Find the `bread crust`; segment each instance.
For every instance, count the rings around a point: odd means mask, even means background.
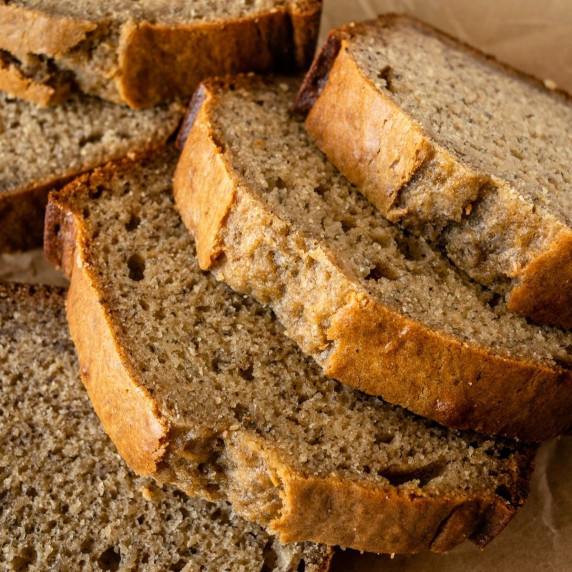
[[[261,14],[236,19],[168,26],[144,21],[139,22],[129,21],[122,25],[116,54],[117,62],[111,76],[101,80],[107,85],[111,80],[117,89],[95,93],[105,98],[118,93],[121,101],[133,108],[140,108],[191,95],[201,80],[212,75],[252,71],[263,73],[278,71],[285,73],[307,69],[312,60],[317,38],[322,0],[309,0],[278,7]],[[0,31],[6,26],[8,39],[0,40],[0,47],[21,58],[28,53],[42,54],[51,57],[56,66],[58,58],[67,53],[98,28],[98,24],[56,17],[11,6],[1,7],[6,16],[6,23],[0,18]],[[29,101],[47,101],[39,95],[50,88],[22,75],[19,82],[6,82],[5,86],[11,93]],[[21,33],[25,22],[33,30],[42,30],[46,38],[44,43],[39,42],[36,36]]]
[[[438,226],[438,233],[448,225],[464,225],[486,181],[485,174],[474,172],[433,141],[421,126],[374,86],[363,74],[346,49],[353,35],[362,31],[360,24],[351,24],[331,33],[321,53],[316,59],[299,92],[296,107],[299,112],[307,114],[306,126],[309,133],[334,164],[393,222],[399,221],[409,229],[414,224],[415,231],[433,240],[441,240],[449,251],[446,235],[434,237],[427,226]],[[494,281],[501,283],[496,290],[506,295],[509,308],[540,323],[548,323],[568,329],[572,327],[572,289],[562,287],[562,283],[569,283],[572,272],[570,241],[553,236],[572,232],[561,222],[539,207],[537,213],[534,208],[526,216],[536,220],[541,229],[547,216],[553,227],[559,229],[537,249],[521,252],[527,263],[517,265],[515,272],[499,267],[491,284],[485,281],[490,278],[488,270],[475,267],[479,262],[452,253],[450,258],[475,279],[494,288]],[[398,208],[399,197],[410,179],[435,152],[439,154],[443,185],[438,191],[447,195],[438,209],[429,213],[430,225],[425,226],[414,220],[414,213],[405,208]],[[376,25],[389,27],[402,20],[407,21],[429,34],[460,47],[478,59],[484,59],[521,81],[533,84],[544,91],[549,92],[539,80],[511,68],[441,32],[412,18],[392,14],[378,18]],[[499,198],[498,208],[509,216],[514,207]],[[395,156],[395,160],[388,166],[380,149]],[[403,140],[413,131],[419,135],[419,141]],[[556,95],[570,102],[569,95],[559,91]],[[455,202],[451,213],[447,210],[451,201]],[[383,117],[383,122],[375,121],[375,116]],[[376,153],[374,161],[370,157],[372,150]],[[376,124],[375,129],[369,127],[373,120]],[[519,248],[518,239],[512,247]]]
[[[327,375],[450,427],[520,438],[529,441],[538,441],[563,433],[572,423],[572,373],[569,364],[551,366],[530,360],[513,358],[436,330],[385,307],[362,288],[335,261],[322,271],[336,277],[331,281],[316,276],[316,284],[346,284],[323,303],[329,305],[329,328],[316,333],[323,338],[322,347],[306,349],[303,335],[296,335],[288,311],[280,313],[274,293],[265,291],[266,278],[252,266],[238,277],[230,263],[245,258],[240,246],[224,246],[229,216],[246,199],[250,217],[265,221],[268,230],[259,246],[286,258],[272,230],[288,225],[248,192],[248,184],[239,179],[217,137],[210,118],[216,105],[217,91],[227,81],[239,83],[241,79],[228,80],[204,82],[201,92],[202,104],[198,112],[189,114],[183,129],[188,135],[174,178],[175,200],[183,221],[196,238],[201,268],[214,270],[237,290],[252,293],[265,303],[272,303],[294,339],[319,362]],[[308,305],[307,293],[296,292],[285,283],[280,285],[291,297],[291,304]],[[306,252],[295,257],[296,264],[302,264],[303,255],[317,256]],[[235,217],[233,224],[241,224],[240,217]],[[304,320],[303,315],[296,318],[296,324]]]
[[[0,6],[0,28],[2,32],[0,36],[0,49],[5,50],[13,54],[16,58],[21,59],[28,54],[40,54],[52,57],[57,57],[67,52],[86,38],[88,34],[96,29],[97,25],[90,21],[59,17],[35,10],[4,4]]]
[[[374,544],[378,553],[415,553],[424,551],[445,552],[469,537],[483,549],[493,537],[488,534],[500,532],[513,516],[513,510],[496,499],[472,497],[432,499],[397,493],[394,489],[381,493],[353,483],[347,483],[333,479],[321,480],[292,475],[284,485],[288,505],[302,508],[294,514],[284,511],[280,521],[271,522],[271,531],[282,531],[279,536],[284,543],[311,535],[315,542],[326,542],[335,537],[340,545],[366,551]],[[346,514],[353,514],[358,525],[349,526]],[[485,520],[491,516],[494,523],[489,530]]]
[[[281,505],[280,510],[264,524],[284,542],[299,540],[341,545],[376,552],[444,551],[467,537],[483,546],[506,525],[526,497],[535,447],[524,448],[514,459],[515,480],[513,488],[505,495],[470,493],[465,495],[419,496],[401,493],[393,486],[381,486],[376,489],[330,477],[300,474],[283,459],[279,449],[270,447],[264,437],[245,428],[223,432],[225,455],[232,460],[226,466],[223,457],[219,459],[240,491],[256,492],[259,480],[276,489]],[[204,497],[206,490],[191,488],[195,475],[189,475],[189,465],[184,458],[178,464],[172,460],[186,444],[177,440],[176,428],[171,426],[153,396],[149,394],[121,346],[121,336],[105,303],[105,291],[97,281],[98,271],[89,264],[90,235],[84,225],[80,207],[75,207],[73,194],[97,187],[98,177],[105,178],[111,169],[131,168],[128,160],[104,168],[73,182],[62,193],[51,196],[46,219],[46,253],[49,259],[72,276],[67,308],[71,332],[79,354],[84,382],[107,431],[133,469],[173,483]],[[232,503],[241,502],[243,506],[234,506],[238,513],[251,518],[243,498],[238,501],[231,491],[224,491]],[[181,430],[187,434],[192,428],[188,420],[183,419]]]
[[[53,85],[37,83],[27,77],[18,69],[14,66],[8,65],[4,65],[0,61],[0,90],[36,104],[41,107],[45,107],[65,101],[70,95],[70,86],[65,84],[61,85]]]
[[[332,324],[326,335],[333,341],[334,348],[323,365],[326,374],[368,393],[381,395],[387,400],[450,427],[513,437],[528,441],[540,441],[563,433],[572,423],[572,377],[570,370],[504,357],[485,348],[462,342],[442,332],[432,330],[420,323],[397,314],[366,296],[356,297],[332,317]],[[513,389],[508,392],[507,379]]]
[[[523,271],[515,285],[508,300],[509,309],[531,317],[540,322],[552,323],[565,328],[572,328],[572,306],[570,295],[572,288],[572,229],[566,229],[551,243],[550,248],[535,258]]]
[[[146,389],[136,382],[128,367],[128,359],[113,333],[113,327],[103,306],[98,303],[100,296],[97,286],[92,280],[82,259],[82,246],[77,243],[87,239],[78,227],[78,223],[73,216],[57,203],[57,195],[53,194],[46,215],[45,235],[47,247],[45,255],[71,277],[66,306],[70,333],[75,344],[81,366],[81,376],[91,401],[108,434],[127,463],[138,474],[153,475],[165,451],[165,443],[169,427],[158,411],[156,404]],[[86,181],[85,177],[71,184],[76,188]]]

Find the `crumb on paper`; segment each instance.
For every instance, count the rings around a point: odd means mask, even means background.
[[[544,82],[545,87],[548,89],[553,91],[553,90],[557,89],[557,86],[556,82],[550,79],[545,79]]]

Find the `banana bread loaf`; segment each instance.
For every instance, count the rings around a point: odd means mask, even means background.
[[[326,571],[329,558],[328,550],[314,545],[282,545],[261,527],[236,516],[226,502],[211,503],[187,497],[172,486],[159,486],[149,478],[138,477],[128,470],[104,432],[81,384],[76,356],[66,326],[63,291],[23,285],[0,285],[0,476],[0,568],[6,572],[58,570],[63,571],[95,570],[144,571],[189,570],[251,572],[257,570],[296,572],[303,560],[308,571]]]
[[[196,237],[200,263],[236,289],[271,305],[293,339],[324,368],[326,374],[449,426],[519,437],[526,440],[539,440],[562,432],[572,424],[572,334],[553,328],[531,325],[507,309],[503,301],[470,280],[424,242],[387,222],[326,159],[308,138],[302,123],[289,114],[294,86],[285,82],[243,77],[224,81],[207,81],[196,94],[181,134],[187,140],[174,180],[175,199],[184,221]]]
[[[75,89],[134,107],[144,107],[192,94],[199,81],[209,76],[242,71],[294,71],[308,68],[314,54],[321,9],[321,0],[147,0],[135,2],[88,0],[77,2],[66,0],[0,0],[0,88],[43,105],[57,102]]]
[[[509,308],[538,321],[572,328],[572,190],[569,168],[572,158],[572,107],[569,95],[547,89],[541,82],[516,71],[422,23],[405,16],[388,15],[364,24],[351,24],[332,33],[312,69],[298,97],[298,109],[309,113],[305,126],[318,145],[332,161],[391,220],[441,246],[453,262],[473,278],[506,298]]]
[[[132,151],[162,144],[176,130],[184,111],[180,104],[175,103],[134,113],[129,107],[110,104],[93,97],[78,96],[63,105],[48,109],[41,109],[34,105],[0,93],[0,252],[27,249],[41,245],[45,207],[49,190],[61,187],[75,175]]]
[[[49,198],[45,243],[48,256],[72,276],[66,312],[79,356],[83,381],[106,430],[130,466],[137,472],[176,484],[188,493],[214,500],[228,498],[239,515],[264,525],[284,542],[307,540],[377,552],[443,551],[468,537],[482,546],[501,530],[525,497],[533,449],[511,441],[451,431],[328,378],[287,338],[271,312],[199,270],[190,236],[173,207],[171,179],[178,155],[169,151],[96,170]]]

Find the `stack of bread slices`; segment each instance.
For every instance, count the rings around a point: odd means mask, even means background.
[[[566,97],[411,18],[392,15],[333,31],[306,76],[234,74],[245,71],[284,73],[303,70],[311,63],[321,5],[318,0],[153,3],[85,2],[77,6],[57,0],[0,2],[0,70],[3,178],[0,194],[0,251],[32,248],[43,236],[45,255],[71,279],[67,293],[27,286],[0,287],[0,348],[2,436],[0,561],[9,569],[328,571],[334,546],[381,553],[443,552],[468,539],[483,547],[500,533],[526,499],[537,443],[572,427],[571,289],[572,251],[569,211],[572,105]],[[184,104],[197,87],[183,120]]]

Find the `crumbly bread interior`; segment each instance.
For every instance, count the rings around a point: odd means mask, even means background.
[[[501,354],[529,358],[568,367],[572,335],[555,328],[534,326],[507,310],[503,300],[474,283],[421,240],[385,221],[374,206],[358,192],[328,161],[309,139],[301,122],[289,113],[295,86],[286,82],[251,82],[245,87],[239,81],[235,88],[218,92],[216,112],[209,116],[215,127],[215,136],[231,159],[230,164],[240,184],[241,179],[251,192],[291,228],[299,230],[307,239],[307,249],[324,248],[344,274],[386,306],[423,323],[432,329],[443,331],[464,341],[491,348]],[[317,353],[325,340],[313,341],[315,332],[326,331],[333,310],[320,303],[320,288],[316,288],[309,272],[308,283],[300,285],[314,301],[315,311],[305,313],[303,327],[297,321],[302,309],[287,301],[282,303],[281,284],[296,278],[289,275],[288,264],[272,261],[269,254],[266,290],[273,305],[290,330],[296,328],[306,352]],[[241,217],[243,230],[248,214],[232,212],[225,223],[229,233],[224,242],[241,241],[241,230],[233,237],[233,216]],[[265,230],[252,223],[248,231],[254,244]],[[255,263],[264,264],[264,257],[259,255]]]
[[[0,447],[0,565],[5,571],[39,570],[136,570],[159,571],[197,570],[212,571],[297,570],[302,558],[307,557],[306,569],[314,570],[313,565],[324,560],[319,548],[311,545],[281,545],[260,527],[238,517],[224,501],[216,504],[188,497],[171,486],[160,487],[151,479],[138,477],[128,470],[104,432],[81,385],[74,348],[67,331],[63,293],[40,288],[0,286]]]
[[[61,17],[70,17],[82,20],[103,21],[125,21],[130,19],[164,23],[169,25],[185,23],[194,20],[217,20],[257,14],[279,7],[294,4],[296,0],[215,0],[139,0],[135,2],[125,2],[121,0],[114,0],[102,2],[98,0],[86,0],[79,2],[72,0],[2,0],[2,3],[39,11]]]
[[[175,131],[182,115],[182,105],[176,104],[135,111],[125,106],[108,103],[94,97],[78,96],[61,105],[56,106],[48,110],[4,94],[0,94],[0,194],[38,187],[113,159],[123,156],[132,150],[154,146],[163,142]]]
[[[432,137],[462,161],[479,171],[488,173],[507,181],[535,205],[546,208],[568,227],[572,221],[572,180],[569,169],[572,159],[572,106],[569,99],[557,93],[552,94],[530,82],[524,82],[521,77],[474,55],[468,50],[451,41],[445,41],[415,26],[397,23],[387,27],[364,25],[365,33],[356,35],[348,49],[370,81],[422,125]]]
[[[519,495],[517,483],[527,471],[522,464],[527,448],[508,440],[449,430],[323,376],[318,366],[283,335],[283,329],[270,310],[235,292],[198,267],[192,240],[173,207],[171,180],[176,160],[172,152],[92,178],[89,197],[79,185],[61,194],[57,201],[78,216],[86,243],[78,246],[82,253],[82,267],[88,269],[112,323],[115,338],[125,351],[126,366],[157,402],[160,415],[169,422],[174,438],[163,461],[182,487],[209,498],[230,497],[237,511],[265,524],[280,515],[282,499],[279,482],[268,477],[284,470],[305,477],[334,478],[383,490],[418,496],[502,495],[513,500]],[[244,440],[258,444],[268,466],[261,465],[258,456],[239,451]]]

